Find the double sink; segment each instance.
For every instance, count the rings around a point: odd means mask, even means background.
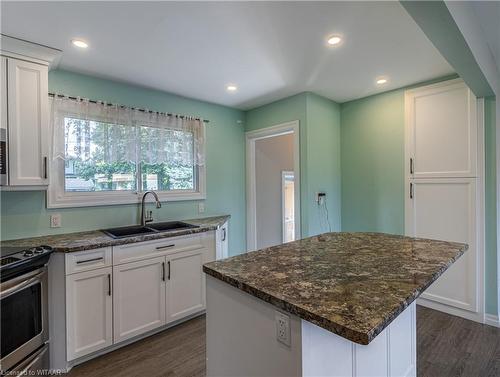
[[[101,231],[111,237],[116,239],[133,236],[163,232],[168,232],[186,229],[198,228],[199,226],[179,221],[172,221],[168,222],[153,223],[146,226],[137,225],[115,228],[105,229]]]

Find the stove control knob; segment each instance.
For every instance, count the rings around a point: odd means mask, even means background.
[[[36,254],[40,254],[44,252],[45,251],[43,247],[38,247],[34,248],[34,253]]]
[[[33,249],[28,249],[24,251],[23,255],[26,257],[34,256],[33,255]]]

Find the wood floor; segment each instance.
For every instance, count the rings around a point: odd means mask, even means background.
[[[419,377],[473,377],[500,376],[500,329],[476,323],[425,308],[417,306],[417,371]],[[192,377],[205,375],[205,317],[202,316],[153,336],[78,366],[69,373],[69,377],[89,376],[96,377],[110,377],[114,376],[127,377],[146,376],[150,377],[161,376],[188,376]]]
[[[172,377],[205,376],[205,316],[201,316],[130,345],[77,366],[72,369],[66,376],[73,377],[89,376],[96,377],[143,377],[156,377],[165,376]]]

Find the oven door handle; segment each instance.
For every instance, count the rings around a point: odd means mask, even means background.
[[[44,271],[37,273],[31,277],[27,276],[28,278],[20,283],[8,288],[9,289],[1,290],[0,293],[0,299],[3,299],[29,286],[33,283],[39,280],[41,276],[46,272]]]

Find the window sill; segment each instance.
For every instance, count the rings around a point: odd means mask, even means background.
[[[139,204],[142,198],[143,192],[106,192],[98,193],[94,192],[90,193],[67,193],[59,196],[49,190],[47,194],[47,208],[51,209],[62,208],[88,207],[105,206],[132,204]],[[201,200],[206,199],[206,193],[198,192],[187,192],[174,191],[170,192],[157,192],[160,201],[165,202],[178,201]],[[153,200],[150,195],[145,201],[152,202]]]

